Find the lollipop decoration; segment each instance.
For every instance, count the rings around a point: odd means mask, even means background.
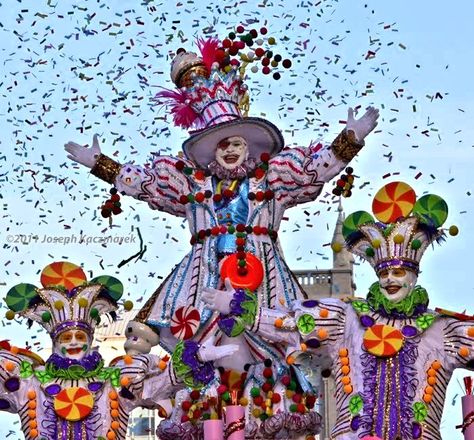
[[[191,306],[184,306],[177,309],[171,319],[170,332],[177,338],[182,340],[186,340],[192,338],[195,334],[199,327],[200,321],[200,316],[199,311],[195,308]]]
[[[48,265],[44,268],[41,274],[40,280],[43,287],[62,287],[67,290],[71,290],[75,287],[79,286],[86,282],[87,278],[82,268],[70,262],[62,261],[64,262],[55,262]]]
[[[78,421],[88,417],[94,406],[94,398],[89,391],[81,387],[70,387],[63,390],[57,394],[54,400],[54,409],[57,415],[62,418],[69,421]]]
[[[381,222],[386,224],[395,222],[398,218],[406,217],[411,213],[414,207],[416,199],[416,195],[414,191],[410,186],[403,182],[391,182],[380,189],[375,196],[372,205],[372,210],[376,218]]]

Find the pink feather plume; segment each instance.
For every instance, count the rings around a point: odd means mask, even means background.
[[[186,101],[188,99],[187,92],[179,89],[175,90],[164,89],[156,94],[154,99],[157,103],[165,105],[169,107],[173,117],[174,124],[187,129],[198,123],[200,119],[200,117]]]
[[[197,40],[197,45],[200,51],[202,60],[210,73],[212,64],[217,61],[216,55],[216,51],[221,47],[221,43],[216,37],[212,37],[207,39],[199,38]]]

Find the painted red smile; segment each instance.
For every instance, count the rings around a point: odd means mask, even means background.
[[[76,348],[69,348],[66,350],[68,354],[72,355],[77,354],[79,354],[82,350],[82,348],[80,347]]]
[[[391,295],[395,294],[400,290],[401,286],[397,285],[389,285],[385,287],[385,289],[389,295]]]
[[[233,154],[229,154],[224,156],[224,161],[229,164],[233,164],[233,163],[237,162],[240,156],[238,155]]]

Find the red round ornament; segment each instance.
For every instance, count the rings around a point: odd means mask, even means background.
[[[260,168],[256,168],[255,171],[255,177],[258,179],[260,179],[264,177],[265,173],[265,171],[264,170]]]
[[[273,372],[271,368],[264,368],[263,372],[263,376],[266,378],[271,378],[273,374]]]
[[[203,181],[205,178],[205,174],[202,170],[198,170],[194,173],[194,177],[198,180]]]
[[[262,390],[266,393],[268,393],[272,388],[272,384],[268,382],[265,382],[262,386]]]
[[[265,152],[261,154],[260,158],[262,162],[268,162],[270,159],[270,154],[267,152]]]
[[[187,196],[185,195],[181,195],[179,199],[179,202],[184,205],[188,203],[188,201],[189,201]]]
[[[175,163],[175,168],[180,171],[184,170],[185,164],[183,161],[179,160]]]
[[[190,394],[190,398],[195,401],[199,399],[200,397],[200,392],[197,390],[192,390]]]
[[[265,196],[264,192],[262,191],[258,191],[256,194],[256,200],[260,202],[264,200]]]
[[[246,253],[245,260],[247,264],[247,274],[243,275],[238,272],[238,263],[237,254],[232,254],[225,258],[222,264],[220,272],[222,280],[229,278],[233,287],[236,288],[247,288],[252,291],[257,289],[260,285],[263,279],[264,273],[263,266],[260,260],[254,255],[250,253]]]
[[[199,192],[195,194],[195,198],[196,202],[201,203],[205,200],[205,197],[203,193]]]

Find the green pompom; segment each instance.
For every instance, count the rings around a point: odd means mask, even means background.
[[[99,317],[99,313],[98,309],[94,308],[93,307],[90,311],[90,316],[95,319],[97,319]]]
[[[222,397],[223,400],[227,402],[228,401],[230,400],[230,393],[227,391],[223,393],[221,397]]]
[[[297,410],[297,405],[293,403],[294,404],[291,404],[289,408],[290,410],[290,412],[296,412]]]
[[[43,322],[49,322],[51,320],[52,316],[50,312],[48,311],[46,311],[42,313],[41,318]]]
[[[369,257],[373,257],[375,254],[375,252],[373,248],[372,247],[368,247],[365,251],[366,256]]]
[[[260,394],[260,389],[257,387],[252,387],[250,393],[252,397],[258,397]]]
[[[420,240],[418,239],[414,239],[411,244],[411,248],[414,250],[416,250],[420,249],[420,248],[422,244]]]

